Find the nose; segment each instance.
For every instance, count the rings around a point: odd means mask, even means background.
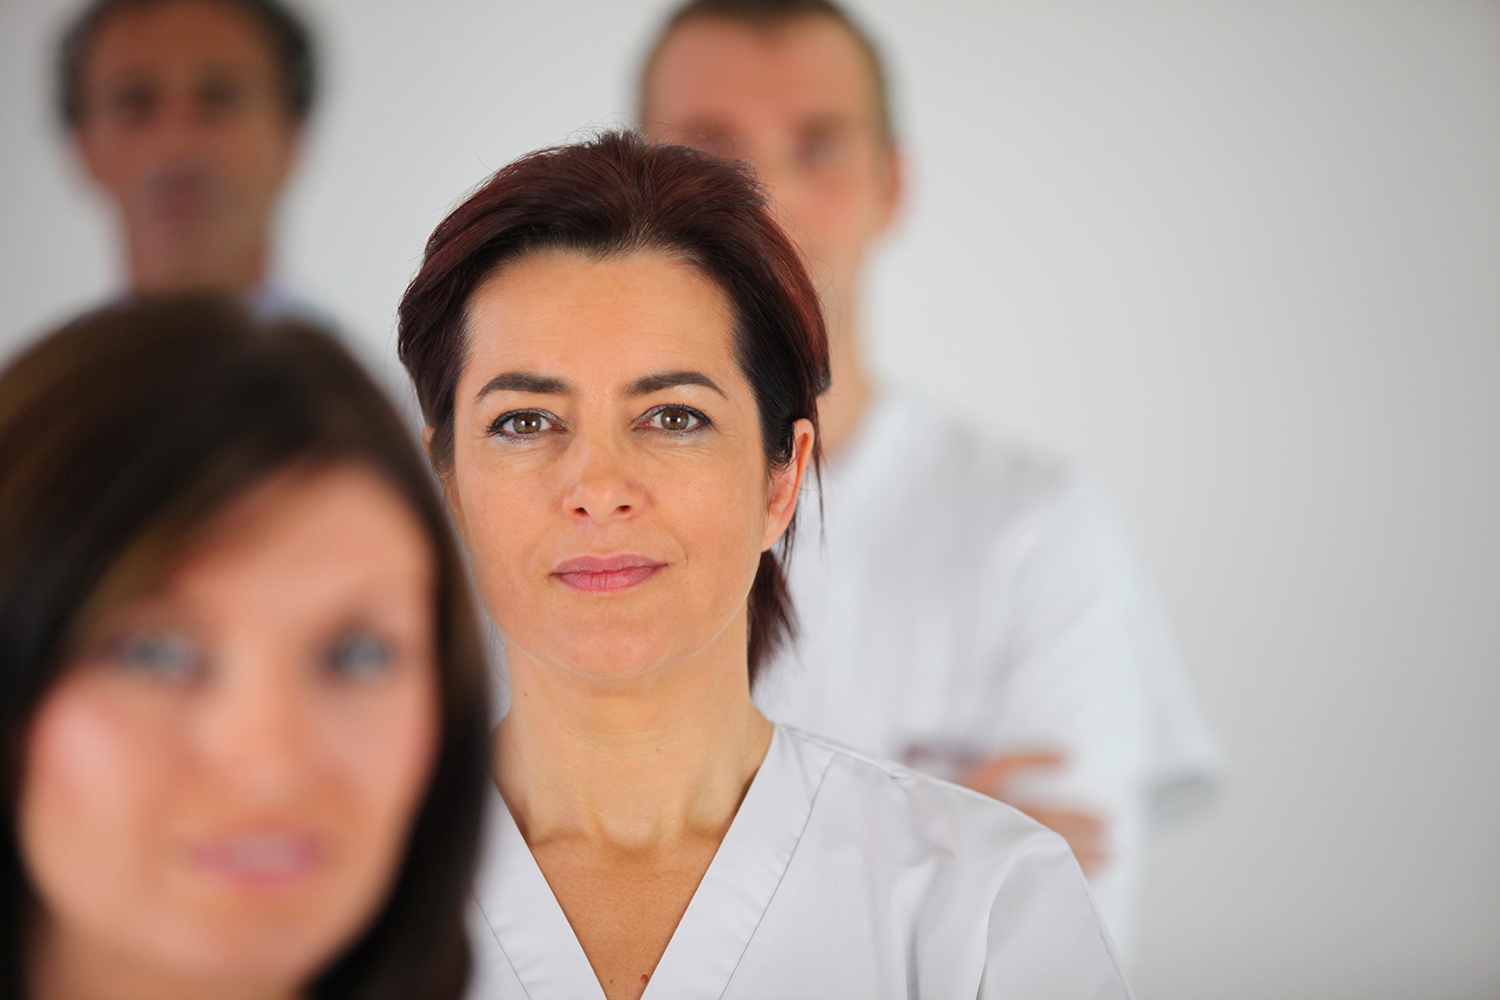
[[[199,162],[205,150],[205,141],[213,127],[192,93],[175,90],[161,95],[140,138],[153,151],[157,161],[163,164],[183,164]]]
[[[181,145],[190,142],[199,128],[199,116],[189,95],[176,92],[170,92],[160,95],[151,115],[150,127],[159,143]]]
[[[306,685],[297,683],[299,665],[286,658],[263,654],[243,654],[218,666],[206,696],[200,740],[205,762],[218,786],[250,805],[272,805],[294,798],[315,769],[316,744],[313,706]]]
[[[630,472],[624,445],[609,438],[581,437],[574,443],[571,467],[563,493],[564,507],[569,516],[579,522],[601,526],[630,517],[639,510],[644,498],[644,492],[638,479]]]

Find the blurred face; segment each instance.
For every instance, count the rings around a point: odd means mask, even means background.
[[[168,995],[169,986],[196,994],[295,990],[357,935],[384,900],[432,765],[439,731],[433,612],[434,566],[426,535],[404,502],[374,474],[354,465],[278,475],[222,514],[157,591],[104,616],[41,704],[29,731],[18,825],[23,859],[40,903],[39,974],[65,995],[89,995],[83,980],[139,986],[139,995]]]
[[[85,56],[82,77],[82,116],[76,136],[90,173],[115,200],[135,243],[156,241],[178,247],[181,252],[225,252],[225,247],[264,232],[295,155],[299,131],[288,109],[276,60],[265,30],[246,12],[213,0],[166,0],[123,10],[107,19]]]
[[[746,598],[762,553],[780,537],[792,515],[797,486],[811,446],[811,424],[798,425],[798,458],[784,471],[768,470],[762,450],[757,403],[734,355],[729,302],[715,284],[691,266],[652,252],[597,260],[569,252],[548,252],[512,264],[477,290],[470,305],[469,357],[456,391],[454,462],[445,484],[456,522],[468,546],[484,602],[517,654],[553,671],[596,678],[634,677],[718,654],[743,671],[746,652]]]
[[[644,125],[655,137],[695,145],[718,154],[751,161],[783,213],[783,221],[807,257],[837,330],[841,308],[854,293],[859,270],[871,242],[889,227],[899,194],[899,167],[895,152],[883,136],[878,116],[875,77],[867,56],[846,29],[829,18],[807,17],[768,29],[724,19],[691,20],[672,33],[659,52],[642,94]]]

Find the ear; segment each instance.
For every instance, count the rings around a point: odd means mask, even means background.
[[[784,467],[773,471],[768,492],[765,532],[763,538],[762,551],[768,550],[781,538],[794,516],[803,481],[810,465],[816,433],[810,420],[798,419],[793,426],[793,456]]]
[[[905,196],[905,161],[900,149],[895,142],[889,142],[884,153],[883,178],[883,188],[881,193],[882,213],[878,229],[882,233],[888,231],[894,223],[903,205]]]
[[[279,173],[278,180],[278,189],[284,187],[301,158],[304,145],[305,130],[301,124],[292,123],[288,128],[278,164]]]
[[[107,189],[111,186],[107,168],[107,161],[100,147],[100,141],[86,122],[80,122],[72,128],[71,136],[74,147],[89,176],[94,182]]]

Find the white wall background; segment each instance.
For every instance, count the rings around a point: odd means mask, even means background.
[[[895,67],[916,189],[902,228],[879,265],[871,307],[879,366],[994,425],[1088,460],[1114,484],[1173,610],[1201,695],[1233,758],[1232,785],[1214,816],[1158,843],[1146,893],[1136,984],[1142,999],[1500,997],[1500,171],[1500,3],[1459,0],[1251,2],[867,0],[855,4],[884,40]],[[329,89],[284,222],[283,270],[384,360],[391,351],[394,307],[428,232],[462,193],[516,154],[629,114],[636,57],[664,5],[658,0],[307,0],[325,41]],[[110,289],[112,233],[49,122],[50,44],[70,1],[0,0],[0,353]]]

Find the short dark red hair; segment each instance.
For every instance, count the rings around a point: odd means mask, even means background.
[[[439,474],[450,470],[453,454],[454,393],[467,356],[467,312],[475,289],[509,263],[542,251],[564,249],[599,257],[654,251],[667,253],[697,267],[724,292],[732,310],[737,360],[756,398],[767,467],[782,468],[794,457],[794,422],[804,418],[817,426],[817,399],[829,384],[828,344],[818,296],[797,251],[770,215],[767,198],[747,168],[686,147],[651,143],[632,131],[610,131],[587,141],[534,152],[501,169],[439,225],[427,243],[423,264],[404,295],[399,312],[399,355],[413,380],[425,419],[434,432],[429,452]],[[779,646],[795,633],[795,619],[780,560],[794,534],[791,526],[777,551],[764,553],[749,598],[749,665],[752,683]]]

